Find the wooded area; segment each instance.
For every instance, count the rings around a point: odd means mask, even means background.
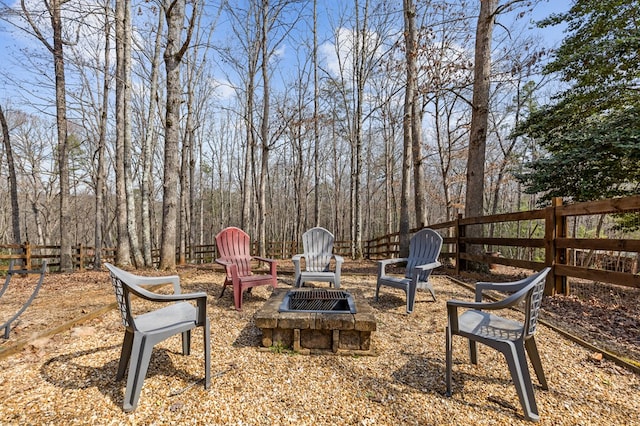
[[[349,253],[355,260],[364,256],[366,240],[399,232],[399,253],[406,251],[411,228],[456,220],[461,212],[467,217],[533,209],[555,189],[537,186],[528,166],[547,156],[539,141],[553,154],[553,124],[547,123],[546,134],[523,119],[537,114],[556,91],[569,84],[557,62],[567,59],[557,55],[530,22],[545,1],[431,2],[362,0],[344,3],[284,0],[247,0],[238,2],[134,1],[98,2],[59,1],[1,4],[0,23],[16,44],[1,75],[10,91],[0,93],[3,135],[0,194],[10,205],[0,211],[0,243],[60,247],[60,270],[69,271],[74,267],[73,247],[95,247],[95,266],[101,265],[103,248],[114,248],[118,264],[169,268],[195,257],[195,247],[211,245],[217,231],[231,224],[247,231],[263,256],[270,241],[297,242],[304,230],[319,224],[350,244]],[[607,187],[591,199],[635,193],[638,182],[630,178],[606,179],[587,173]],[[584,1],[554,23],[571,22],[574,16],[600,18],[607,5]],[[602,17],[621,22],[604,28],[622,29],[638,7],[630,4]],[[619,145],[629,147],[637,129],[631,120]],[[637,97],[626,96],[624,105],[634,117]],[[633,84],[635,73],[616,75],[617,82]],[[585,19],[569,29],[575,35],[592,23]],[[466,237],[481,236],[482,232],[470,226]],[[574,191],[565,195],[582,201],[585,195]],[[632,53],[637,41],[620,44]],[[607,37],[591,29],[593,37]]]
[[[467,269],[466,263],[471,261],[487,265],[499,264],[526,270],[539,270],[546,266],[553,267],[547,279],[546,295],[571,294],[570,278],[640,289],[640,239],[637,232],[616,229],[621,216],[640,224],[640,196],[620,198],[563,205],[562,199],[555,199],[552,206],[542,209],[469,218],[459,217],[452,221],[427,225],[444,236],[444,246],[439,258],[444,266],[451,268],[456,275]],[[19,245],[0,245],[0,250],[8,254],[0,254],[0,260],[21,259],[27,267],[38,267],[44,260],[53,268],[60,268],[60,246],[39,246],[26,243]],[[375,260],[400,257],[400,234],[396,232],[364,241],[364,259]],[[111,262],[118,258],[116,248],[103,248],[99,254],[94,247],[81,245],[74,248],[73,255],[75,271],[93,267],[96,257]],[[267,258],[289,262],[294,255],[302,252],[302,241],[267,241],[264,247]],[[182,259],[177,252],[177,264],[211,264],[219,255],[214,244],[188,247],[192,257]],[[336,254],[349,255],[352,245],[351,240],[335,241],[334,250]],[[475,225],[483,231],[480,236],[468,237],[466,229]],[[153,265],[159,265],[160,255],[157,250],[152,253]],[[260,247],[256,242],[252,248],[253,255],[259,253]],[[472,251],[468,248],[474,244],[480,249]]]

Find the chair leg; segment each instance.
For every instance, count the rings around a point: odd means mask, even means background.
[[[222,298],[226,289],[226,288],[228,284],[225,278],[225,283],[223,284],[223,288],[220,294],[219,298]]]
[[[132,346],[134,337],[133,334],[126,330],[122,347],[116,378],[118,381],[123,378],[131,356]]]
[[[373,299],[377,302],[379,298],[379,296],[380,284],[379,279],[376,284],[375,299]]]
[[[239,286],[237,287],[234,286],[234,302],[235,308],[237,311],[241,311],[242,307],[242,299],[243,291]]]
[[[533,388],[527,364],[526,355],[524,345],[516,343],[516,344],[508,343],[505,348],[498,348],[504,354],[509,367],[514,384],[526,419],[532,421],[539,421],[539,416]]]
[[[469,338],[469,350],[470,362],[475,365],[479,364],[478,363],[477,358],[477,343]]]
[[[436,301],[436,298],[434,290],[432,284],[428,281],[427,280],[426,287],[426,288],[430,293],[432,297],[434,302]]]
[[[412,281],[408,286],[406,290],[407,304],[406,308],[407,314],[409,314],[413,312],[415,302],[416,294],[416,285],[417,284]]]
[[[191,330],[188,330],[182,333],[182,347],[183,355],[189,355],[190,353],[191,341]]]
[[[141,390],[148,368],[153,347],[153,343],[143,336],[135,335],[133,344],[134,348],[132,352],[131,362],[129,371],[127,381],[123,406],[123,411],[128,412],[133,411],[136,407],[140,396]]]
[[[210,353],[211,355],[210,342],[210,323],[209,318],[206,318],[203,335],[204,335],[204,345],[205,367],[205,381],[204,385],[205,389],[209,389],[211,382],[211,372],[210,374],[211,366],[211,358]]]
[[[446,328],[446,371],[445,375],[446,387],[446,396],[452,396],[452,335],[451,330],[448,325]]]
[[[538,350],[533,335],[527,340],[525,340],[525,348],[530,359],[537,377],[542,389],[547,390],[548,386],[542,365]]]

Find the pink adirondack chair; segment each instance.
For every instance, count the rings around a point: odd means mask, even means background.
[[[236,227],[227,227],[218,233],[215,238],[219,257],[214,261],[225,267],[226,276],[223,289],[219,297],[222,297],[227,286],[232,286],[234,294],[234,302],[236,310],[240,311],[242,307],[242,297],[245,290],[258,286],[267,285],[271,285],[274,289],[277,288],[277,283],[276,260],[250,255],[250,240],[248,235],[242,230]],[[269,274],[254,274],[251,270],[251,264],[252,260],[260,261],[269,264]]]

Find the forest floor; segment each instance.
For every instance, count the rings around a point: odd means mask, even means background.
[[[419,293],[415,313],[406,316],[402,292],[383,289],[379,302],[373,300],[377,262],[346,262],[343,268],[343,286],[370,303],[379,322],[374,338],[378,355],[369,360],[336,360],[332,356],[303,357],[255,351],[260,344],[260,330],[253,325],[253,315],[270,295],[269,287],[260,287],[246,297],[242,312],[234,311],[231,290],[219,299],[224,274],[216,265],[183,266],[177,269],[186,291],[207,291],[210,296],[208,313],[211,318],[214,386],[210,396],[194,407],[172,390],[166,389],[168,377],[184,387],[179,393],[203,398],[203,387],[183,384],[202,375],[202,352],[195,339],[192,357],[179,357],[175,342],[160,350],[154,372],[147,378],[137,414],[121,413],[123,383],[114,380],[122,334],[107,271],[93,271],[47,275],[39,295],[12,327],[9,340],[0,340],[0,424],[42,423],[128,423],[146,424],[179,421],[189,418],[211,424],[400,424],[485,423],[510,424],[522,422],[521,409],[503,360],[485,349],[480,356],[493,360],[482,365],[483,373],[469,365],[461,338],[454,349],[454,398],[443,397],[445,303],[448,298],[472,300],[473,294],[465,284],[479,281],[506,281],[522,278],[526,272],[499,266],[488,275],[468,274],[453,277],[452,270],[442,269],[433,278],[438,300],[433,304],[427,294]],[[640,413],[640,376],[603,358],[600,352],[611,352],[637,366],[640,359],[640,291],[593,284],[571,283],[576,295],[546,297],[543,303],[545,323],[584,340],[598,349],[587,349],[559,336],[553,328],[542,327],[538,344],[552,392],[536,391],[544,424],[634,424],[624,413]],[[30,293],[34,281],[29,277],[16,280],[0,301],[0,321],[13,312]],[[278,267],[280,287],[292,286],[293,269],[284,261]],[[291,376],[296,368],[306,373],[310,383],[297,383],[298,376]],[[176,368],[191,371],[184,379],[164,370]],[[434,399],[441,402],[435,411],[424,408]],[[260,388],[272,386],[277,397]],[[208,406],[210,400],[220,399],[220,406]],[[266,411],[260,411],[261,402],[271,404]],[[316,372],[317,365],[309,357],[325,365]],[[99,408],[84,397],[98,401]],[[162,275],[152,270],[144,275]],[[368,383],[360,383],[363,373]],[[254,400],[256,408],[246,406]],[[352,378],[345,384],[344,375]]]
[[[599,348],[640,365],[640,289],[633,289],[603,284],[577,281],[571,284],[572,296],[558,295],[544,298],[542,319],[559,328]],[[85,271],[68,274],[47,275],[45,284],[33,304],[12,325],[10,340],[0,339],[0,358],[3,351],[16,343],[39,335],[57,327],[89,317],[100,309],[112,304],[115,300],[106,271]],[[458,281],[471,285],[478,281],[510,281],[523,278],[527,271],[495,264],[489,273],[466,273],[455,275],[453,269],[440,269],[433,273],[438,275],[445,274]],[[28,297],[34,285],[36,277],[14,278],[10,288],[0,300],[0,321],[4,322],[9,314],[15,312]],[[375,278],[378,264],[374,261],[355,261],[347,260],[343,266],[343,275],[370,276]],[[178,267],[181,277],[194,275],[212,269],[222,272],[218,265]],[[278,266],[280,276],[293,276],[293,268],[282,261]],[[153,270],[149,274],[160,274]]]

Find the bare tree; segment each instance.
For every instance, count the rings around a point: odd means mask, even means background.
[[[10,196],[11,206],[12,240],[14,244],[21,244],[20,218],[20,214],[18,196],[18,187],[13,152],[10,140],[10,129],[5,115],[1,105],[0,106],[0,127],[2,131],[3,140],[7,161],[9,177]]]
[[[182,30],[184,26],[186,4],[185,0],[174,0],[163,4],[167,25],[167,41],[164,56],[166,75],[166,101],[164,158],[163,201],[162,227],[160,253],[160,270],[175,269],[176,261],[176,249],[179,169],[180,105],[182,100],[181,93],[180,66],[185,53],[189,46],[194,27],[197,10],[197,3],[193,4],[192,12],[187,29],[186,37],[182,41]]]
[[[467,163],[467,181],[465,201],[465,217],[474,217],[483,215],[485,156],[489,109],[489,100],[491,77],[491,46],[493,30],[499,0],[487,0],[480,2],[480,11],[477,22],[474,68],[474,78],[472,108],[472,116],[470,130]],[[467,237],[480,236],[482,232],[482,226],[467,227]],[[466,248],[468,252],[481,254],[482,246],[473,245]],[[475,268],[481,268],[482,264],[473,265],[469,262],[466,267]]]
[[[130,82],[128,73],[125,47],[127,43],[127,11],[130,7],[130,0],[117,0],[116,5],[115,23],[116,31],[116,85],[115,89],[116,97],[116,146],[115,151],[116,189],[115,193],[116,199],[116,221],[117,225],[116,254],[115,263],[122,266],[131,264],[131,250],[127,227],[128,223],[127,218],[126,182],[125,177],[126,173],[125,160],[127,154],[125,144],[126,137],[128,97],[129,90],[127,86]]]
[[[313,127],[314,149],[313,163],[314,165],[314,200],[313,219],[315,226],[320,226],[320,199],[319,176],[320,165],[319,156],[320,135],[319,134],[319,104],[318,100],[319,96],[318,65],[318,36],[317,9],[317,0],[313,0],[313,51],[312,55],[313,71],[314,92],[313,101]]]
[[[48,40],[32,17],[30,9],[26,4],[25,0],[21,0],[21,6],[23,14],[37,38],[53,56],[55,78],[56,118],[58,147],[57,154],[60,185],[60,194],[59,198],[60,208],[60,221],[59,225],[60,233],[60,271],[69,272],[73,270],[73,263],[71,233],[71,225],[69,206],[70,191],[69,178],[69,166],[68,131],[66,97],[66,87],[64,53],[63,26],[61,8],[69,0],[53,0],[45,3],[47,13],[49,17],[52,31],[52,43]]]
[[[491,58],[493,30],[497,15],[519,3],[524,0],[512,0],[500,5],[498,0],[488,0],[480,2],[480,12],[477,21],[475,47],[472,111],[467,162],[467,183],[465,201],[465,217],[472,217],[484,215],[484,191],[486,147],[489,112],[491,77]],[[480,236],[482,232],[482,226],[474,226],[467,229],[467,237]],[[481,253],[482,247],[473,245],[466,250],[477,255]],[[469,268],[484,267],[483,264],[467,264]]]
[[[410,180],[411,160],[414,159],[414,174],[416,217],[418,223],[424,223],[424,218],[422,212],[425,197],[422,193],[421,164],[421,131],[417,131],[422,127],[421,114],[415,116],[419,108],[416,104],[418,100],[417,79],[417,51],[416,46],[417,40],[415,24],[416,18],[416,12],[415,5],[412,0],[403,0],[404,28],[406,67],[406,82],[403,124],[403,146],[401,182],[402,186],[400,206],[399,243],[400,257],[407,257],[409,253],[410,229],[409,202],[411,185]]]
[[[129,265],[132,256],[136,266],[140,267],[145,264],[139,247],[135,206],[131,170],[131,44],[131,5],[130,0],[117,0],[116,5],[116,132],[116,211],[118,230],[116,263],[123,265]]]
[[[100,112],[100,120],[97,153],[97,168],[95,180],[96,184],[95,189],[95,212],[96,218],[94,244],[95,249],[94,264],[94,269],[97,270],[102,267],[102,251],[104,239],[104,227],[105,217],[104,204],[105,182],[106,178],[105,171],[105,157],[108,111],[109,104],[110,78],[110,40],[111,22],[109,18],[110,14],[110,7],[109,2],[105,2],[104,9],[104,31],[105,33],[103,79],[103,91],[102,104]]]
[[[59,217],[55,213],[54,205],[56,202],[57,178],[53,162],[49,161],[50,154],[55,148],[55,135],[51,134],[51,124],[33,115],[26,115],[20,121],[20,125],[13,130],[12,145],[16,159],[16,171],[22,183],[20,192],[24,194],[28,207],[23,210],[22,214],[25,218],[22,230],[27,241],[37,244],[43,244],[50,245],[52,232],[58,224]]]

